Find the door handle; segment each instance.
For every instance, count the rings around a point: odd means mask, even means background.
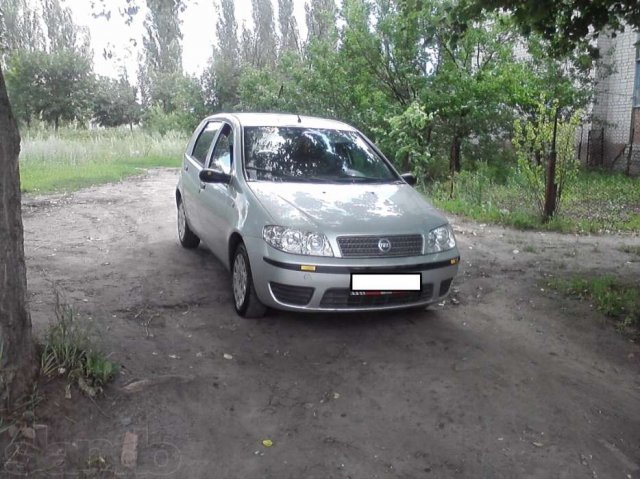
[[[200,183],[200,190],[204,190],[206,188],[206,184],[204,183]]]
[[[189,170],[189,166],[187,165],[185,165],[184,168],[185,171],[188,171]]]

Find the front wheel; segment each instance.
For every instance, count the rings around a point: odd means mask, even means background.
[[[236,249],[233,259],[232,268],[232,284],[235,310],[240,315],[247,318],[258,318],[263,316],[266,312],[266,308],[258,298],[254,286],[248,257],[245,246],[241,243]]]
[[[184,202],[179,198],[177,205],[177,224],[179,241],[184,248],[190,249],[194,249],[200,244],[200,238],[190,229],[184,207]]]

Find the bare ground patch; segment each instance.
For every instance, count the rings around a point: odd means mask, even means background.
[[[550,275],[610,273],[628,279],[640,277],[640,263],[618,246],[640,246],[638,236],[582,236],[516,231],[452,219],[463,255],[455,300],[422,312],[306,316],[276,311],[260,321],[241,319],[234,314],[228,274],[205,247],[190,252],[179,248],[175,232],[174,190],[177,171],[161,168],[141,177],[64,196],[25,199],[25,234],[31,306],[35,330],[40,335],[52,315],[51,280],[63,288],[83,318],[96,324],[104,350],[122,365],[120,375],[96,403],[74,391],[71,400],[64,398],[64,385],[54,382],[40,388],[45,399],[37,411],[39,423],[47,426],[47,442],[22,457],[25,474],[74,476],[353,477],[613,477],[640,476],[640,349],[586,304],[543,291],[539,283]],[[121,450],[126,432],[137,434],[137,464],[133,471],[121,465]]]

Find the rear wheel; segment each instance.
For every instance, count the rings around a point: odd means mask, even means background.
[[[184,248],[194,249],[200,244],[200,238],[194,233],[193,233],[189,227],[183,201],[178,198],[177,205],[177,224],[179,241]]]
[[[236,249],[233,259],[232,268],[232,285],[234,301],[234,306],[238,314],[244,317],[251,318],[258,318],[263,316],[266,312],[266,308],[258,298],[254,286],[248,256],[244,245],[241,242]]]

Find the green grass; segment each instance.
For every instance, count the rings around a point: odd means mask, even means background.
[[[524,230],[549,230],[569,233],[640,232],[640,179],[606,172],[580,172],[574,185],[566,191],[558,214],[548,222],[543,222],[538,212],[523,190],[522,185],[514,172],[506,176],[506,181],[496,181],[486,170],[480,169],[474,172],[463,172],[456,177],[452,198],[450,180],[435,182],[427,186],[426,193],[438,207],[449,212],[465,216],[481,222],[496,223]]]
[[[547,282],[547,286],[565,295],[590,302],[596,309],[604,314],[617,320],[619,327],[627,327],[640,328],[640,284],[620,281],[609,275],[596,277],[588,277],[574,276],[567,279],[554,279]]]
[[[118,181],[152,167],[178,167],[187,141],[186,135],[171,132],[163,136],[139,130],[130,131],[125,129],[80,130],[66,129],[55,133],[49,130],[27,131],[22,132],[20,163],[22,191],[42,193],[76,190],[91,185]]]
[[[101,392],[104,385],[113,379],[118,370],[118,366],[96,347],[91,338],[88,326],[78,322],[73,307],[61,301],[59,294],[56,290],[55,320],[50,326],[41,349],[40,359],[41,373],[45,376],[64,376],[77,383],[80,389],[89,395],[94,396]]]

